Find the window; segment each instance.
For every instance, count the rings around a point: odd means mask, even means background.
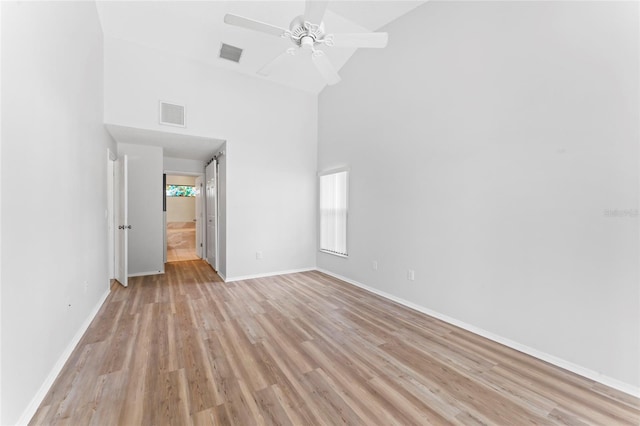
[[[166,197],[195,197],[196,193],[196,190],[194,186],[182,185],[166,185]]]
[[[332,172],[321,175],[319,181],[319,192],[320,198],[319,202],[320,214],[319,226],[320,248],[321,251],[342,256],[347,256],[347,227],[348,205],[348,171],[340,171],[336,172]]]

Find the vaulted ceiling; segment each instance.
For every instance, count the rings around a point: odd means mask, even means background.
[[[304,13],[306,3],[302,0],[290,1],[180,1],[98,2],[98,9],[105,36],[124,40],[164,52],[277,83],[293,88],[315,93],[320,92],[325,86],[325,82],[313,65],[311,60],[303,55],[288,56],[266,77],[258,75],[257,71],[292,45],[290,40],[224,24],[224,15],[229,12],[288,29],[292,19]],[[329,2],[323,21],[327,33],[355,33],[375,31],[420,5],[424,1],[343,1],[335,0]],[[354,53],[354,49],[325,47],[324,51],[335,68],[339,70]],[[222,42],[244,49],[239,64],[218,57]],[[388,34],[391,40],[394,34]]]

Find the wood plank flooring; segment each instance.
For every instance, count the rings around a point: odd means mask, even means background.
[[[167,262],[191,260],[195,260],[199,259],[196,252],[196,231],[194,222],[169,222],[166,229],[167,239]]]
[[[224,284],[204,261],[167,263],[166,275],[132,278],[129,288],[115,287],[33,418],[31,424],[90,425],[321,425],[354,424],[370,425],[481,424],[517,425],[532,424],[565,424],[640,425],[640,401],[626,395],[381,298],[315,271]]]

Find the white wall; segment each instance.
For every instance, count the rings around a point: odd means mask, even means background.
[[[185,176],[167,175],[166,178],[166,183],[169,185],[178,185],[195,186],[195,176]]]
[[[195,216],[195,197],[167,197],[167,223],[171,223],[176,222],[180,223],[189,222],[194,222]]]
[[[2,181],[2,285],[2,402],[1,425],[15,424],[34,398],[78,332],[108,290],[106,208],[107,147],[116,148],[103,127],[103,50],[101,29],[94,3],[19,3],[2,2],[2,47]]]
[[[391,41],[384,51],[358,51],[342,71],[343,83],[324,90],[319,99],[319,170],[345,165],[351,167],[351,186],[348,260],[318,253],[318,266],[468,324],[603,375],[629,390],[640,387],[640,303],[638,265],[638,4],[595,2],[430,2],[387,26]],[[607,217],[607,209],[619,209],[635,216]],[[416,282],[406,281],[407,269],[416,269]],[[372,260],[379,261],[379,271],[371,270]]]
[[[146,275],[164,272],[164,251],[163,182],[163,149],[158,147],[118,143],[118,155],[126,154],[128,158],[128,224],[133,227],[128,232],[128,269],[129,275]]]
[[[227,141],[227,234],[227,278],[315,266],[315,185],[317,122],[317,103],[316,96],[181,58],[170,56],[123,41],[107,38],[105,42],[105,121],[120,125],[212,137]],[[157,103],[160,98],[186,103],[188,116],[186,130],[157,125]],[[256,260],[255,251],[264,252],[264,259]]]
[[[203,174],[205,165],[203,161],[188,159],[184,159],[168,157],[164,157],[164,167],[165,173],[174,172],[188,173],[199,174]]]

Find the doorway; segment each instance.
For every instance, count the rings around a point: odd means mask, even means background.
[[[217,157],[216,157],[205,167],[205,186],[206,214],[207,218],[206,227],[206,259],[213,269],[218,271],[218,188]]]
[[[116,190],[115,173],[117,156],[109,149],[107,149],[107,232],[108,250],[107,248],[108,258],[108,270],[110,285],[115,281],[116,271],[116,235],[115,230],[116,226],[115,211],[115,202],[117,195]]]
[[[107,153],[107,209],[106,213],[107,225],[107,236],[108,270],[110,289],[116,281],[126,288],[128,284],[128,231],[131,227],[127,225],[128,219],[128,157],[124,155],[119,157],[108,148]]]
[[[196,209],[196,199],[197,189],[195,176],[187,176],[166,174],[166,262],[196,260],[201,258],[198,254],[196,220],[197,216]]]

